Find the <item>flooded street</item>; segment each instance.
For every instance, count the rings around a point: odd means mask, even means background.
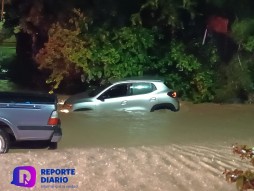
[[[30,190],[52,190],[105,191],[219,191],[229,191],[236,190],[235,185],[227,183],[223,174],[224,169],[254,169],[247,161],[243,161],[231,152],[231,145],[236,143],[254,146],[254,105],[226,104],[194,104],[187,102],[181,102],[181,108],[179,112],[173,112],[164,110],[153,112],[109,112],[97,113],[90,111],[65,114],[60,114],[62,124],[63,136],[57,150],[49,150],[45,148],[30,147],[11,148],[10,152],[0,156],[0,178],[1,182],[0,189],[5,191],[26,190],[26,188],[18,187],[11,184],[13,177],[13,170],[19,166],[34,166],[37,172],[36,185]],[[44,168],[61,169],[75,169],[75,175],[71,176],[67,184],[41,183],[40,170]],[[7,80],[1,80],[0,86],[2,91],[19,90],[24,90]],[[74,188],[59,188],[59,186],[68,186]]]
[[[139,112],[111,112],[101,113],[87,112],[60,114],[63,132],[63,138],[57,150],[37,149],[11,149],[10,153],[0,156],[1,171],[7,174],[0,174],[0,178],[5,183],[0,185],[0,190],[23,190],[10,184],[13,170],[16,166],[27,165],[33,165],[38,171],[42,168],[75,168],[76,172],[75,176],[71,177],[68,184],[76,186],[76,188],[67,190],[122,191],[152,191],[156,190],[167,191],[195,191],[199,190],[214,191],[229,191],[236,190],[235,185],[226,182],[222,173],[225,168],[230,169],[240,168],[244,169],[253,168],[247,161],[242,163],[241,159],[232,153],[230,146],[234,143],[254,145],[253,133],[254,119],[253,115],[254,105],[243,105],[193,104],[183,101],[179,112],[161,111],[151,113]],[[42,187],[38,176],[36,186],[31,190],[50,190]],[[50,189],[53,190],[64,190],[58,188]]]
[[[138,146],[153,146],[173,144],[183,144],[222,145],[229,146],[233,143],[237,142],[246,144],[254,142],[252,135],[254,128],[254,119],[253,117],[254,105],[230,105],[208,104],[194,104],[183,102],[182,107],[180,112],[172,112],[164,110],[150,113],[148,112],[113,112],[103,113],[85,112],[65,114],[61,114],[62,126],[64,133],[63,141],[60,144],[60,148],[77,147],[100,147],[109,146],[113,147]]]

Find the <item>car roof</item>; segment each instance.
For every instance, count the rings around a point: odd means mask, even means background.
[[[133,78],[134,77],[130,78],[127,78],[119,80],[112,81],[112,84],[119,83],[134,82],[164,82],[164,79],[160,78],[156,78],[156,77],[153,78],[149,77],[151,78],[143,77],[137,77]]]
[[[114,84],[117,83],[121,83],[134,82],[164,82],[160,80],[124,80],[120,81],[114,82]]]

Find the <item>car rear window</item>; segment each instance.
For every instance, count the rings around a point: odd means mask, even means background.
[[[133,83],[130,87],[131,95],[136,95],[145,94],[155,91],[156,89],[155,85],[152,83],[141,82],[137,83]]]

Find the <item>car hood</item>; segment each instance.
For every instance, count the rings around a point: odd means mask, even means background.
[[[91,99],[93,98],[89,97],[88,92],[81,92],[83,93],[76,94],[72,96],[69,97],[65,102],[65,104],[72,104],[82,102],[90,102],[93,100]]]

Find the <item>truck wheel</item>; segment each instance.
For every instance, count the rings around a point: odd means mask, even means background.
[[[50,150],[54,150],[57,149],[58,144],[56,143],[58,142],[50,142],[49,145],[48,149]]]
[[[9,149],[10,145],[10,140],[9,136],[4,130],[0,129],[0,154],[5,153],[7,153]]]

